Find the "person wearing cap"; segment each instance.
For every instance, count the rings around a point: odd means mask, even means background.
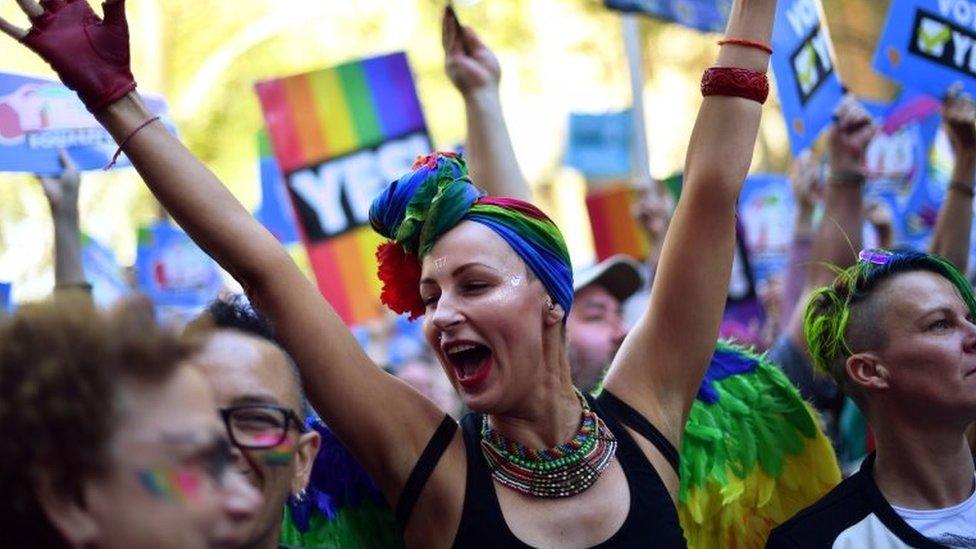
[[[577,273],[574,277],[574,306],[567,319],[567,341],[571,374],[575,385],[585,392],[591,392],[597,388],[606,370],[627,333],[627,328],[623,314],[623,303],[640,289],[642,282],[639,263],[624,255],[615,255]]]

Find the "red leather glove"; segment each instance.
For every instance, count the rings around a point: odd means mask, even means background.
[[[96,112],[135,89],[136,84],[130,69],[129,36],[123,0],[103,4],[104,21],[95,14],[86,0],[43,0],[44,13],[32,19],[32,27],[22,41],[26,45],[41,56],[55,71],[65,85],[76,92],[89,111]]]

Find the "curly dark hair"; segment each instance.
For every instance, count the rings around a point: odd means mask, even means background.
[[[53,300],[24,306],[0,323],[0,439],[0,494],[0,547],[58,547],[67,545],[46,516],[36,497],[39,482],[48,483],[56,492],[80,498],[83,482],[103,473],[110,467],[106,450],[123,411],[119,409],[117,396],[124,382],[159,383],[169,378],[192,350],[172,333],[160,329],[151,319],[125,308],[108,314],[97,311],[88,296],[60,296]]]
[[[264,339],[273,343],[278,344],[273,326],[268,318],[253,307],[253,306],[244,294],[233,294],[213,301],[206,307],[206,313],[210,315],[216,327],[235,329]]]
[[[306,399],[300,372],[290,356],[277,339],[271,320],[255,307],[244,294],[229,294],[213,300],[200,315],[189,323],[184,332],[184,337],[201,345],[214,330],[221,329],[235,330],[264,340],[274,345],[285,354],[297,390],[302,411],[308,413],[310,408]]]

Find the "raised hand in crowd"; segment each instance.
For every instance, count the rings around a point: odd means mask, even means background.
[[[827,136],[828,175],[824,190],[824,210],[823,219],[814,234],[810,266],[807,271],[806,290],[821,286],[833,280],[834,272],[824,267],[825,263],[845,267],[853,264],[861,247],[861,230],[863,219],[863,188],[866,181],[865,157],[867,148],[878,129],[871,116],[853,96],[847,96],[839,106],[835,114],[836,119]]]
[[[805,283],[805,271],[810,258],[813,230],[813,217],[815,209],[822,199],[822,181],[820,165],[811,151],[806,151],[792,161],[789,177],[795,205],[793,230],[788,249],[787,268],[784,282],[780,286],[782,293],[779,310],[779,324],[774,339],[779,336],[783,327],[782,322],[791,318],[794,310],[800,299]]]
[[[827,265],[845,268],[855,263],[862,241],[863,209],[863,190],[866,179],[865,156],[867,147],[878,130],[870,115],[853,96],[847,96],[835,111],[835,121],[827,135],[828,177],[823,189],[824,210],[822,219],[815,231],[811,242],[809,260],[797,263],[804,268],[803,289],[796,303],[805,303],[807,297],[813,289],[831,283],[836,273]],[[831,429],[841,402],[838,398],[840,394],[832,381],[814,375],[803,331],[804,307],[793,306],[785,330],[769,353],[770,358],[779,365],[799,389],[804,397],[813,401],[816,407],[827,414],[828,429]]]
[[[672,198],[658,181],[652,180],[638,185],[636,201],[633,206],[633,214],[635,219],[647,238],[650,246],[647,261],[650,271],[650,280],[653,281],[668,228],[670,224],[674,203]]]
[[[972,97],[967,93],[962,93],[957,89],[952,89],[944,100],[942,109],[943,125],[951,146],[954,158],[954,163],[946,197],[939,214],[930,244],[929,251],[946,258],[961,271],[965,273],[967,269],[970,249],[971,228],[973,219],[973,188],[976,171],[976,106]]]
[[[822,182],[820,166],[811,151],[805,151],[791,163],[789,178],[795,205],[794,235],[808,237],[812,236],[812,221],[813,213],[822,196]]]
[[[50,208],[54,229],[54,254],[55,290],[88,288],[82,264],[80,221],[78,204],[81,179],[80,173],[65,151],[61,151],[59,155],[62,171],[57,177],[47,176],[37,176]]]
[[[501,70],[497,57],[480,39],[472,28],[461,25],[453,8],[449,5],[445,9],[442,20],[442,43],[445,54],[445,72],[464,100],[467,126],[465,155],[472,179],[492,196],[505,196],[527,200],[531,200],[531,193],[528,183],[519,166],[502,110],[499,86]]]
[[[877,239],[877,247],[885,249],[890,249],[894,244],[894,220],[892,211],[889,205],[880,199],[871,200],[865,205],[864,216],[865,220],[869,223],[875,232]]]

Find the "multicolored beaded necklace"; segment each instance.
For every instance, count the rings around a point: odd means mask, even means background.
[[[490,427],[487,416],[483,416],[481,447],[494,479],[506,486],[523,493],[538,497],[552,498],[569,497],[583,492],[595,483],[614,457],[617,441],[603,421],[592,411],[583,395],[577,389],[576,393],[582,406],[582,411],[579,429],[575,436],[568,442],[556,447],[543,449],[530,449],[519,443],[508,439]]]

